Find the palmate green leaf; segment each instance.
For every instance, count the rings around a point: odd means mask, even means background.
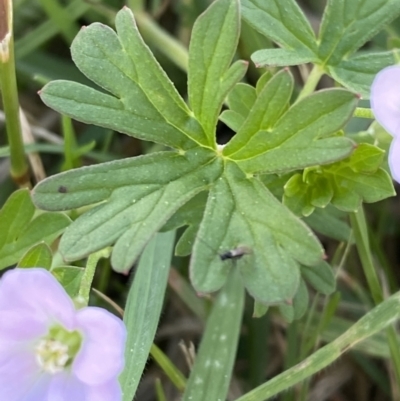
[[[243,64],[230,64],[236,48],[239,23],[238,1],[216,0],[200,19],[192,35],[189,78],[189,98],[193,111],[187,108],[139,36],[131,13],[125,9],[118,14],[116,22],[117,33],[100,24],[94,24],[83,30],[73,44],[73,59],[85,74],[110,94],[69,82],[57,82],[47,85],[42,94],[45,101],[54,108],[69,115],[177,149],[169,151],[77,169],[44,180],[34,189],[33,197],[36,204],[47,210],[68,210],[91,205],[66,231],[60,243],[60,251],[66,260],[77,260],[109,245],[114,245],[111,261],[115,271],[127,272],[156,231],[184,225],[190,225],[177,247],[178,254],[187,254],[191,244],[195,243],[191,267],[192,282],[199,292],[219,290],[224,284],[232,266],[231,261],[222,262],[217,252],[224,252],[243,246],[248,250],[237,263],[244,285],[254,297],[265,304],[278,303],[292,299],[297,292],[300,280],[299,264],[314,265],[321,261],[323,252],[321,245],[311,231],[272,195],[258,179],[251,176],[253,172],[292,170],[339,159],[352,152],[353,142],[339,136],[333,136],[345,123],[355,107],[356,97],[344,90],[317,93],[290,107],[293,79],[289,71],[283,71],[274,76],[268,72],[262,76],[255,89],[239,83],[227,100],[237,118],[238,134],[223,150],[215,143],[214,129],[222,103],[244,72]],[[266,153],[269,157],[267,166],[262,159]],[[197,208],[194,214],[189,210],[195,203]],[[251,166],[244,164],[256,160]]]
[[[400,15],[400,3],[396,0],[329,0],[325,10],[320,30],[318,42],[315,38],[306,18],[298,6],[295,0],[279,0],[268,1],[258,0],[243,0],[243,18],[257,30],[278,44],[282,49],[266,49],[255,52],[252,56],[252,60],[257,66],[276,65],[280,66],[301,64],[312,62],[319,65],[321,69],[344,86],[368,98],[371,84],[374,76],[383,68],[394,63],[395,59],[392,52],[380,52],[367,55],[363,53],[355,53],[359,48],[391,21]]]
[[[196,117],[203,126],[210,141],[214,141],[216,123],[223,102],[230,89],[245,75],[247,68],[247,62],[238,61],[230,65],[237,48],[240,30],[239,0],[220,0],[214,2],[198,19],[193,28],[189,51],[188,92],[190,105]]]
[[[234,163],[227,163],[225,173],[211,189],[203,218],[194,247],[190,268],[191,281],[198,292],[210,292],[219,289],[225,281],[228,273],[232,268],[230,261],[222,261],[219,254],[240,247],[246,249],[246,253],[239,259],[235,261],[236,268],[240,270],[246,288],[256,300],[268,304],[281,302],[292,298],[298,289],[300,275],[298,262],[308,265],[316,264],[322,257],[323,251],[317,240],[306,226],[292,215],[280,202],[275,199],[257,179],[253,178],[248,179]]]
[[[74,62],[85,75],[111,94],[106,94],[78,83],[65,81],[54,81],[45,86],[40,93],[42,100],[50,107],[77,120],[113,129],[141,139],[155,142],[180,149],[192,148],[196,143],[211,146],[211,142],[207,138],[202,127],[192,114],[142,39],[138,32],[132,12],[126,7],[116,17],[116,27],[118,35],[110,28],[100,23],[95,23],[81,30],[73,42],[71,50]]]
[[[66,215],[59,213],[42,213],[35,216],[35,208],[31,200],[30,195],[28,190],[18,190],[11,195],[3,207],[0,212],[0,270],[15,263],[32,247],[40,243],[51,244],[53,240],[59,236],[70,223],[70,219]]]
[[[215,154],[205,149],[200,149],[181,154],[174,152],[164,152],[87,167],[63,173],[43,181],[35,188],[33,196],[37,205],[52,210],[71,209],[99,202],[100,204],[78,218],[70,229],[65,232],[60,243],[60,251],[66,260],[75,260],[86,256],[93,252],[115,243],[111,259],[113,267],[118,271],[128,271],[145,245],[150,239],[181,206],[201,191],[206,189],[222,173],[222,161],[215,158]]]

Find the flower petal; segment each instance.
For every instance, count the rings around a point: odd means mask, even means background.
[[[371,87],[371,107],[376,119],[389,133],[395,137],[400,137],[400,66],[392,66],[382,69],[376,76]]]
[[[10,401],[18,401],[22,400],[27,401],[42,401],[46,398],[31,398],[29,397],[36,387],[37,390],[42,389],[41,395],[43,394],[43,390],[46,391],[47,375],[42,375],[34,356],[34,353],[22,352],[6,352],[1,354],[0,363],[0,399]]]
[[[73,400],[86,401],[122,401],[122,391],[117,379],[115,379],[97,386],[90,386],[79,381],[79,379],[70,374],[62,373],[53,377],[47,397],[45,400],[52,401],[69,401]]]
[[[37,319],[35,315],[20,311],[16,312],[11,310],[0,310],[0,320],[1,324],[0,337],[0,356],[2,349],[6,349],[13,344],[18,345],[19,342],[31,341],[46,334],[48,330],[47,322]]]
[[[18,268],[5,272],[0,281],[0,311],[5,310],[11,310],[15,313],[27,313],[33,316],[39,321],[51,324],[55,321],[60,323],[69,330],[74,330],[74,323],[75,309],[72,301],[62,287],[51,273],[44,269],[40,268],[35,268],[23,269]]]
[[[126,337],[126,330],[122,320],[103,309],[95,307],[89,307],[77,311],[78,330],[82,331],[84,339],[81,348],[76,357],[73,364],[72,369],[78,378],[84,382],[91,385],[98,385],[118,376],[122,369],[124,364],[124,349]]]
[[[86,401],[118,401],[122,400],[122,393],[120,385],[117,379],[112,380],[99,386],[93,386],[88,388],[88,393]]]
[[[388,160],[391,173],[393,179],[399,183],[400,183],[400,138],[394,138],[390,146]]]
[[[88,399],[86,395],[87,394],[86,385],[81,382],[75,377],[70,373],[64,372],[53,376],[47,396],[46,401],[73,401],[71,400],[87,401]],[[101,400],[99,397],[99,401]]]

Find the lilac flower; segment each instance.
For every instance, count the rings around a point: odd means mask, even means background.
[[[51,273],[42,268],[18,269],[7,271],[0,280],[0,400],[9,401],[120,401],[122,397],[118,376],[123,366],[123,356],[126,333],[122,321],[103,309],[95,307],[88,307],[76,310],[72,301]]]
[[[384,69],[378,73],[373,82],[371,89],[371,107],[376,119],[394,138],[390,147],[388,160],[392,176],[398,182],[400,182],[400,66],[392,66]]]

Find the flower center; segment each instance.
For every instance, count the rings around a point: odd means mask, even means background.
[[[82,335],[77,331],[69,331],[61,326],[53,326],[45,337],[41,338],[35,349],[36,358],[37,362],[43,371],[52,374],[54,374],[62,371],[70,366],[80,349],[82,341]]]

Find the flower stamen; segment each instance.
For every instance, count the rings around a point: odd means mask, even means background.
[[[61,343],[60,341],[48,339],[42,339],[39,343],[35,349],[36,353],[36,359],[40,367],[46,372],[53,374],[63,371],[70,357],[68,352],[69,348],[66,344]]]

